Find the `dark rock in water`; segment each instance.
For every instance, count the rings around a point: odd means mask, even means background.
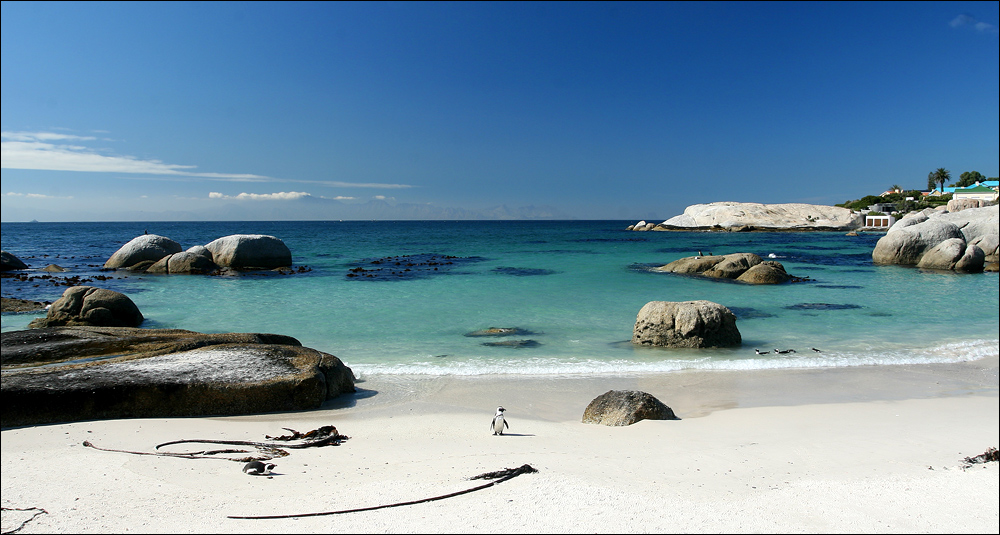
[[[304,347],[294,338],[279,335],[246,333],[204,334],[191,331],[104,327],[64,327],[0,333],[2,349],[2,427],[98,419],[233,415],[313,409],[341,393],[354,392],[354,374],[335,356]]]
[[[23,270],[29,268],[26,264],[14,255],[6,251],[0,251],[0,271]]]
[[[45,318],[39,318],[29,323],[29,328],[40,328],[62,326],[92,326],[137,327],[145,320],[136,305],[125,295],[115,291],[87,286],[75,286],[66,290],[61,297],[52,304]]]
[[[154,264],[146,268],[146,272],[151,273],[176,274],[207,274],[219,269],[218,265],[214,262],[211,252],[205,247],[197,246],[183,252],[169,255],[161,259]]]
[[[751,307],[726,307],[739,319],[749,319],[775,317],[774,315]]]
[[[864,286],[854,285],[834,285],[821,284],[813,286],[817,288],[832,289],[862,289]]]
[[[41,310],[43,310],[49,303],[4,297],[0,299],[0,311],[5,312],[31,312]]]
[[[682,347],[695,348],[740,346],[742,341],[740,333],[736,326],[736,316],[725,306],[705,300],[681,302],[655,301],[646,304],[638,313],[633,332],[632,343],[660,347]]]
[[[501,328],[495,327],[492,327],[467,333],[464,336],[471,337],[494,337],[518,335],[520,336],[537,334],[528,330],[516,327]]]
[[[452,274],[456,267],[482,261],[483,257],[459,257],[455,256],[423,253],[423,254],[405,255],[368,259],[353,263],[346,277],[353,280],[392,281],[413,280],[438,275]]]
[[[516,276],[526,276],[549,275],[557,273],[557,271],[547,269],[533,268],[502,267],[501,267],[498,267],[491,270],[495,273]]]
[[[790,281],[793,277],[787,274],[782,264],[775,261],[763,261],[758,255],[751,253],[734,253],[725,255],[694,256],[679,259],[652,270],[656,271],[694,275],[714,279],[735,280],[739,282],[750,284],[780,284]]]
[[[541,346],[541,344],[534,340],[526,339],[524,340],[508,340],[493,342],[486,342],[482,344],[483,346],[498,347],[525,348]]]
[[[841,304],[819,303],[801,303],[799,304],[786,306],[785,309],[794,310],[841,310],[862,308],[862,306],[853,304]]]
[[[582,419],[583,423],[599,424],[610,426],[627,426],[644,419],[659,420],[680,420],[671,409],[653,396],[645,392],[630,390],[611,390],[592,400],[585,410]]]
[[[42,271],[50,273],[57,273],[64,272],[67,270],[55,264],[51,264],[42,269]]]

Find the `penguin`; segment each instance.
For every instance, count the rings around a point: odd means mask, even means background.
[[[782,350],[774,349],[774,352],[778,354],[784,354],[791,353],[795,353],[795,350],[793,349]]]
[[[770,351],[766,351],[762,352],[758,349],[755,349],[755,353],[758,355],[765,355],[770,353]]]
[[[812,348],[811,347],[812,351],[816,352],[820,352],[822,351],[816,348]]]
[[[243,472],[252,475],[265,475],[271,472],[277,465],[270,463],[266,464],[260,461],[255,460],[247,463],[243,468]]]
[[[505,410],[502,406],[497,408],[497,411],[491,423],[491,427],[494,435],[502,435],[505,427],[510,428],[506,421],[503,414]]]

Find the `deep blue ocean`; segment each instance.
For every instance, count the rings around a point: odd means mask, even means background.
[[[293,336],[306,345],[338,356],[361,377],[373,374],[629,374],[694,369],[750,369],[884,365],[974,360],[998,353],[1000,324],[998,275],[929,272],[908,267],[872,265],[871,252],[881,233],[850,237],[840,233],[629,232],[628,221],[310,221],[280,222],[2,223],[2,248],[24,260],[33,270],[55,263],[88,284],[126,293],[146,317],[143,327],[188,329],[203,332],[267,332]],[[186,248],[236,233],[274,235],[290,248],[297,273],[235,276],[157,275],[99,271],[102,265],[121,245],[146,231],[173,239]],[[692,350],[637,348],[628,343],[639,308],[651,300],[682,301],[702,299],[720,303],[735,311],[744,346],[733,349]],[[653,267],[700,253],[717,255],[747,251],[782,262],[790,274],[812,280],[773,286],[755,286],[649,271]],[[66,288],[32,270],[27,281],[2,278],[2,296],[54,302]],[[467,337],[467,333],[492,327],[519,328],[523,334],[498,338]],[[3,314],[2,331],[25,328],[30,320],[42,314]],[[753,350],[796,349],[793,354],[757,356]],[[503,340],[531,340],[521,347],[483,345]]]

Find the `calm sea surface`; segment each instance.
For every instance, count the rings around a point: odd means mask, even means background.
[[[900,266],[873,266],[870,254],[880,234],[847,237],[841,233],[781,233],[627,232],[625,221],[308,222],[50,223],[2,223],[2,247],[37,270],[53,263],[69,270],[61,276],[111,276],[115,279],[86,283],[126,293],[139,307],[149,328],[177,328],[205,332],[268,332],[294,336],[307,346],[337,355],[360,376],[371,374],[623,374],[695,369],[746,369],[855,366],[967,361],[998,354],[1000,321],[998,274],[935,273]],[[283,240],[292,251],[294,265],[310,269],[302,274],[223,277],[131,274],[98,271],[101,265],[122,244],[146,231],[173,239],[186,248],[236,233],[270,234]],[[637,348],[628,343],[638,310],[650,300],[682,301],[704,299],[727,305],[736,313],[744,346],[725,350],[678,350]],[[750,252],[782,262],[789,273],[812,281],[773,286],[754,286],[651,272],[648,268],[700,253]],[[24,282],[3,278],[2,296],[53,301],[66,289],[43,279]],[[517,327],[527,333],[501,338],[468,337],[466,333],[491,327]],[[40,314],[3,314],[2,331],[21,329]],[[532,340],[528,347],[490,347],[483,342]],[[796,349],[788,355],[756,356],[755,350]]]

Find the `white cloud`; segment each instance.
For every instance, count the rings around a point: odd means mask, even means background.
[[[292,192],[281,192],[265,194],[259,194],[243,192],[235,196],[231,196],[216,192],[209,192],[209,199],[239,200],[250,200],[254,201],[271,200],[295,200],[313,196],[305,192]]]
[[[963,26],[970,25],[978,31],[984,33],[998,33],[998,27],[989,23],[979,21],[969,14],[960,14],[950,21],[949,25],[955,28]]]
[[[16,197],[36,199],[71,199],[74,197],[66,197],[52,196],[43,194],[29,193],[9,192],[4,195],[11,197]]]
[[[197,166],[189,165],[168,164],[158,160],[144,160],[127,156],[107,156],[85,146],[55,143],[65,141],[89,141],[97,138],[47,132],[2,132],[0,136],[0,167],[7,169],[20,169],[64,171],[128,173],[198,177],[214,179],[266,180],[270,177],[250,174],[203,173],[192,171]]]

